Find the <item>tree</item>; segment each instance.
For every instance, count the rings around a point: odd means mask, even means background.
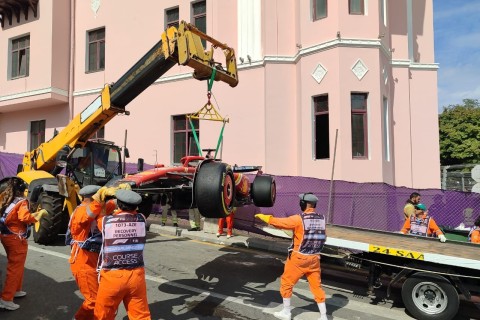
[[[463,104],[453,105],[444,108],[442,113],[439,116],[440,146],[440,156],[442,165],[464,164],[471,163],[480,163],[480,102],[476,99],[464,99]]]

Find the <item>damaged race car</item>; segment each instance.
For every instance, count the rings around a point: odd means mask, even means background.
[[[153,204],[163,202],[165,198],[171,199],[171,207],[175,210],[197,208],[202,216],[209,218],[219,218],[227,216],[236,209],[234,208],[253,204],[258,207],[271,207],[275,204],[276,186],[273,176],[264,174],[261,170],[262,166],[231,166],[216,159],[200,156],[186,156],[181,159],[181,165],[168,167],[157,165],[152,169],[129,175],[120,180],[115,181],[115,185],[128,182],[132,189],[142,195],[143,200],[138,210],[147,215],[151,213]],[[251,177],[252,183],[245,173],[256,172],[255,176]]]

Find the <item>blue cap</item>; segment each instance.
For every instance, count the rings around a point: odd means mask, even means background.
[[[81,190],[80,188],[79,195],[80,195],[84,197],[87,196],[91,196],[95,194],[101,187],[96,185],[86,185],[88,186],[84,186]]]
[[[299,195],[300,200],[302,200],[306,202],[312,203],[316,203],[318,200],[318,199],[314,194],[310,193],[303,193]]]
[[[133,205],[137,205],[141,203],[142,201],[142,197],[137,193],[131,190],[120,189],[116,191],[115,197],[120,201],[126,204]]]
[[[427,210],[427,208],[424,204],[420,203],[419,203],[415,205],[415,209],[425,211]]]

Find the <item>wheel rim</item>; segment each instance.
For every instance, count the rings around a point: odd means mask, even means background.
[[[423,312],[430,315],[443,313],[442,312],[446,309],[448,304],[448,300],[447,296],[445,292],[439,285],[432,282],[421,282],[414,287],[412,291],[412,299],[416,307]]]
[[[233,201],[233,190],[234,186],[233,185],[233,180],[232,178],[228,173],[225,177],[224,181],[223,190],[223,196],[222,198],[224,203],[224,207],[227,209],[230,208]]]

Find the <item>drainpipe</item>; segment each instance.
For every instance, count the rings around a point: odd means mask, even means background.
[[[410,129],[409,127],[410,141],[410,168],[411,188],[414,188],[414,184],[413,163],[414,165],[413,156],[413,148],[412,125],[412,116],[411,89],[412,91],[411,84],[411,65],[414,61],[413,42],[413,13],[412,4],[413,6],[412,0],[407,0],[407,24],[408,52],[408,56],[410,63],[408,70],[408,87],[409,93],[408,91],[409,117],[409,121]]]
[[[75,52],[75,14],[76,0],[72,0],[70,3],[70,46],[69,69],[69,87],[68,91],[69,113],[69,119],[72,120],[74,116],[74,101],[73,97],[74,87],[74,70],[75,70],[74,66],[75,60],[74,62]]]

